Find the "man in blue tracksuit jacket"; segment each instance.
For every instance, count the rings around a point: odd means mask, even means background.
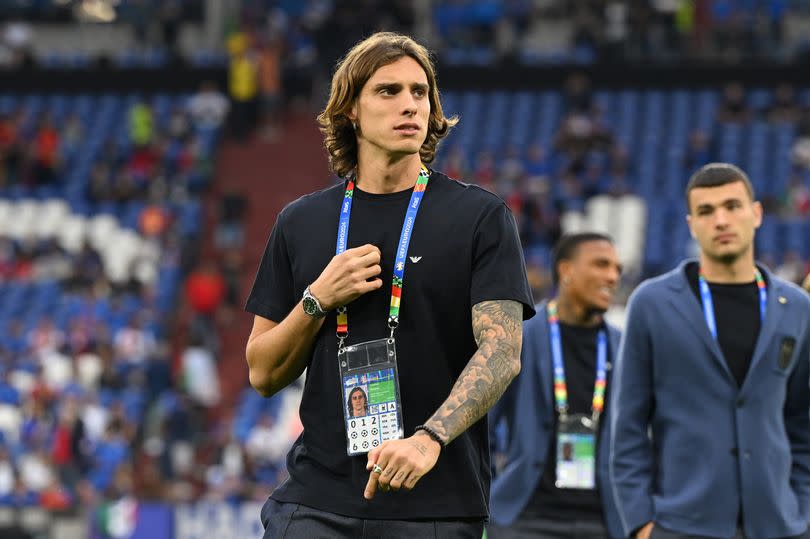
[[[810,389],[808,385],[810,354],[810,299],[797,287],[778,278],[754,262],[753,241],[763,213],[745,173],[734,165],[713,163],[694,173],[687,187],[688,224],[700,248],[700,260],[686,261],[672,272],[644,283],[631,296],[611,393],[611,451],[610,476],[625,535],[657,539],[694,537],[764,539],[806,537],[810,514]]]
[[[498,431],[506,426],[506,447],[500,448],[505,458],[494,470],[490,504],[491,524],[488,530],[490,539],[538,538],[545,539],[607,538],[618,539],[623,535],[607,479],[609,447],[609,409],[601,410],[600,392],[596,390],[600,358],[604,359],[603,380],[610,390],[610,366],[616,355],[620,336],[618,331],[604,322],[603,314],[609,306],[619,279],[621,268],[612,240],[603,234],[581,233],[562,237],[554,252],[553,273],[559,290],[556,299],[538,306],[538,316],[524,323],[520,374],[490,413],[490,442],[496,441]],[[585,445],[585,458],[578,461],[576,451],[558,452],[567,443],[564,437],[560,446],[560,407],[565,408],[567,417],[592,419],[594,408],[599,409],[599,417],[592,429],[594,445],[592,450]],[[589,467],[582,483],[565,483],[558,475],[579,467]],[[555,339],[563,377],[566,394],[555,394]]]

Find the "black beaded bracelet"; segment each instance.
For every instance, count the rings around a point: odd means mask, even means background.
[[[431,438],[439,444],[443,450],[446,446],[445,442],[438,435],[435,430],[428,426],[423,424],[416,427],[415,432],[422,430]]]

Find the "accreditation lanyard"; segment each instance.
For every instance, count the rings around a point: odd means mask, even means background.
[[[712,335],[715,340],[718,339],[716,321],[710,287],[705,279],[702,268],[699,270],[699,285],[705,320]],[[761,323],[764,321],[767,303],[767,290],[765,282],[759,270],[755,268],[755,278],[758,289],[759,296],[760,318]]]
[[[426,167],[422,166],[412,192],[406,215],[403,223],[394,266],[388,322],[392,339],[399,322],[400,305],[404,279],[404,272],[409,244],[417,214],[428,183],[430,174]],[[347,247],[350,219],[355,182],[353,177],[347,183],[341,210],[337,238],[336,255],[343,253]],[[348,334],[348,322],[347,309],[345,305],[337,308],[337,329],[336,334],[339,340],[338,348],[341,349]]]
[[[547,308],[547,315],[550,332],[551,345],[554,373],[554,391],[557,410],[561,416],[565,416],[568,411],[567,389],[561,341],[561,336],[556,301],[550,301]],[[599,331],[597,339],[597,355],[596,378],[592,403],[592,417],[595,424],[604,408],[604,398],[606,387],[607,341],[605,329]]]

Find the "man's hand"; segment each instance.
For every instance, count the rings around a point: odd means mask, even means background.
[[[381,255],[379,249],[375,245],[366,244],[356,248],[348,249],[339,255],[334,256],[318,278],[310,287],[311,294],[318,300],[325,311],[329,311],[338,307],[349,303],[358,297],[368,292],[378,289],[382,286],[382,280],[378,277],[381,272],[380,261]]]
[[[413,489],[419,479],[427,473],[435,466],[441,450],[440,444],[421,430],[412,436],[402,440],[388,441],[369,452],[367,466],[370,476],[364,492],[364,497],[369,500],[373,498],[378,488],[383,492],[391,490],[397,491],[401,488],[408,490]],[[375,465],[382,469],[380,473],[373,471]]]
[[[649,539],[652,532],[654,526],[654,522],[649,522],[638,530],[635,536],[636,539]]]

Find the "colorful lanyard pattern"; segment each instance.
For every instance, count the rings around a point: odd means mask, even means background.
[[[547,317],[549,325],[554,373],[554,391],[557,409],[560,415],[565,415],[568,410],[567,389],[563,359],[559,321],[556,301],[550,301],[547,307]],[[597,355],[596,378],[592,403],[592,413],[595,422],[604,409],[604,399],[606,387],[607,341],[606,333],[603,328],[598,334],[597,341]]]
[[[430,174],[426,167],[422,166],[411,196],[401,233],[395,260],[388,323],[391,330],[391,338],[399,322],[399,315],[404,278],[404,273],[407,256],[408,248],[417,214],[429,180]],[[349,227],[355,181],[350,179],[347,185],[341,209],[337,238],[336,255],[343,253],[347,247]],[[342,348],[342,343],[348,335],[348,319],[346,306],[340,306],[337,310],[337,336],[339,340],[339,348]]]
[[[713,338],[717,341],[717,329],[713,304],[710,288],[704,276],[702,267],[699,271],[699,286],[705,319]],[[764,280],[759,270],[755,267],[755,278],[758,289],[759,297],[760,317],[760,321],[764,322],[767,304],[767,288]]]

